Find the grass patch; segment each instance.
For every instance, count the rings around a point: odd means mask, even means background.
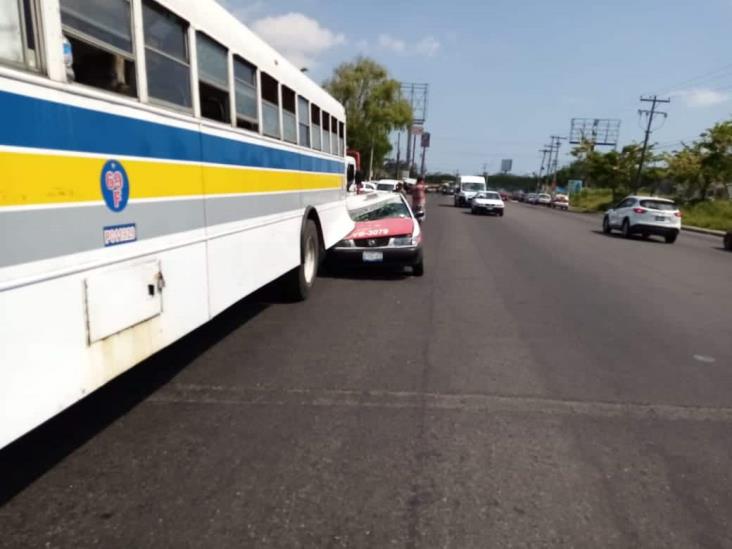
[[[612,191],[610,189],[596,188],[585,188],[580,193],[571,195],[571,202],[572,210],[582,213],[592,213],[604,211],[612,205],[613,201]]]
[[[732,201],[728,200],[717,200],[715,201],[707,201],[681,208],[684,214],[683,223],[687,225],[704,228],[728,231],[732,230]]]

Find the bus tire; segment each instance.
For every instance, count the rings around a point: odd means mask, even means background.
[[[284,293],[287,300],[295,302],[305,301],[308,298],[316,277],[320,263],[321,249],[321,245],[316,224],[312,219],[307,219],[301,233],[301,260],[300,265],[285,275],[284,282]]]

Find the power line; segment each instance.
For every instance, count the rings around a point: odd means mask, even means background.
[[[682,86],[687,86],[691,84],[699,85],[702,82],[719,79],[732,74],[732,64],[726,64],[726,65],[691,78],[663,87],[664,92],[662,95]]]

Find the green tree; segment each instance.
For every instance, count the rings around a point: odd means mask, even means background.
[[[666,155],[666,173],[671,180],[682,188],[683,197],[687,200],[704,200],[711,186],[716,183],[726,183],[732,180],[732,121],[726,121],[716,124],[705,132],[701,134],[699,139],[690,145],[686,145],[679,151]]]
[[[705,199],[710,186],[715,183],[726,183],[732,180],[732,121],[727,121],[716,124],[701,135],[701,139],[696,143],[701,159],[701,174],[698,191],[699,199]]]
[[[349,148],[359,151],[366,167],[372,164],[375,168],[382,165],[385,157],[391,150],[389,135],[392,130],[406,127],[411,124],[413,115],[410,104],[401,97],[401,87],[399,82],[391,78],[385,68],[371,59],[360,57],[354,61],[342,64],[336,68],[331,79],[324,83],[324,87],[345,106],[348,124],[347,137]]]
[[[685,145],[683,149],[666,155],[665,159],[667,176],[675,183],[683,189],[684,198],[689,201],[702,185],[702,155],[697,144]]]

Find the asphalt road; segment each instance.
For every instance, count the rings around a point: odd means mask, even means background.
[[[427,274],[422,278],[379,273],[322,277],[310,301],[296,305],[277,303],[269,289],[246,300],[203,329],[144,364],[0,454],[0,547],[453,547],[732,547],[732,258],[713,237],[683,234],[675,245],[602,236],[598,219],[511,203],[504,218],[474,217],[450,206],[450,197],[432,197],[425,226]]]

